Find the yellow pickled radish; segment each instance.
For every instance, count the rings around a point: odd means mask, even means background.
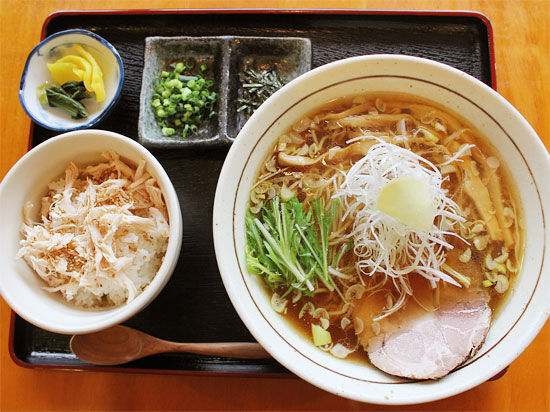
[[[106,95],[103,78],[103,73],[101,68],[93,56],[80,45],[76,45],[74,49],[81,55],[70,54],[58,59],[55,63],[51,63],[47,65],[51,73],[54,80],[58,83],[62,84],[68,81],[83,81],[85,87],[87,91],[95,93],[96,101],[100,102],[104,100]]]
[[[435,217],[437,213],[434,204],[433,196],[430,192],[429,186],[426,181],[412,177],[404,176],[393,180],[384,186],[379,195],[377,201],[377,209],[396,219],[400,222],[416,230],[423,231],[431,229]]]
[[[62,62],[58,61],[54,63],[48,63],[47,66],[55,82],[61,84],[65,83],[69,81],[82,81],[83,75],[83,70],[79,69],[75,64],[67,62]]]
[[[92,86],[92,66],[85,58],[78,56],[72,55],[68,55],[63,57],[56,61],[56,63],[69,63],[74,65],[76,70],[81,72],[82,74],[81,82],[82,80],[87,91],[93,91]]]
[[[95,93],[97,102],[100,102],[105,99],[106,95],[104,86],[103,75],[102,71],[100,67],[94,57],[81,46],[79,45],[75,46],[75,48],[80,54],[82,57],[88,61],[92,68],[91,81],[91,90]]]

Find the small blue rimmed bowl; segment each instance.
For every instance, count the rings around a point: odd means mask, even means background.
[[[25,65],[21,79],[19,90],[19,96],[22,107],[32,120],[39,125],[48,129],[62,132],[92,127],[111,112],[120,98],[124,76],[123,62],[117,50],[107,41],[93,32],[77,29],[58,32],[51,35],[38,44],[30,53]],[[102,70],[106,94],[106,98],[101,102],[96,102],[94,95],[81,101],[89,113],[85,119],[74,119],[67,113],[61,109],[40,104],[37,95],[37,88],[47,82],[55,83],[47,67],[47,63],[53,62],[62,55],[64,50],[78,44],[81,45],[93,55]]]

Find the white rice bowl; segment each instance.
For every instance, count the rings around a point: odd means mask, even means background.
[[[178,261],[182,240],[182,216],[176,192],[168,176],[162,166],[150,152],[132,139],[112,132],[97,130],[72,131],[52,138],[32,149],[15,164],[0,184],[0,224],[4,232],[0,257],[3,267],[3,275],[0,279],[0,292],[5,300],[17,314],[36,326],[53,332],[69,334],[91,333],[123,322],[147,306],[158,294],[167,283]],[[68,162],[72,161],[79,165],[89,165],[102,161],[101,153],[108,149],[113,151],[137,166],[142,158],[146,163],[146,170],[157,182],[166,205],[169,225],[168,240],[165,253],[161,264],[154,259],[140,269],[146,256],[156,252],[159,245],[154,242],[137,242],[144,255],[135,257],[132,263],[135,267],[130,280],[138,287],[147,284],[131,301],[126,302],[125,292],[114,292],[114,298],[120,300],[121,305],[102,309],[86,309],[69,302],[59,293],[53,293],[44,289],[45,283],[25,261],[16,257],[20,247],[24,205],[29,201],[39,205],[49,183],[61,177]],[[87,302],[89,297],[84,294],[77,298],[82,302]]]

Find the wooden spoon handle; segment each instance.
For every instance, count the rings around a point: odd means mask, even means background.
[[[155,346],[155,353],[168,352],[184,352],[205,355],[246,359],[259,359],[270,358],[271,356],[259,343],[237,342],[202,343],[180,343],[163,341]]]

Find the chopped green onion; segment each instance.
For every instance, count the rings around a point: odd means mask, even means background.
[[[275,292],[272,296],[271,301],[271,305],[274,310],[278,313],[286,313],[286,308],[288,301],[289,300],[284,299],[281,297]]]
[[[175,67],[174,70],[178,73],[180,73],[184,71],[185,70],[185,66],[182,62],[178,62]]]
[[[313,303],[311,302],[306,302],[301,309],[299,313],[298,318],[301,319],[307,311],[311,316],[314,313],[315,309],[315,307]]]
[[[217,100],[217,94],[209,90],[215,83],[211,80],[206,80],[202,75],[207,69],[207,65],[201,64],[199,73],[187,73],[193,66],[185,65],[182,61],[168,65],[173,71],[163,71],[160,76],[153,81],[153,91],[151,105],[157,124],[161,129],[162,133],[167,136],[174,136],[178,135],[185,137],[197,133],[205,120],[216,115],[215,105]]]
[[[167,136],[170,136],[176,133],[175,129],[166,127],[163,127],[162,129],[162,133]]]

